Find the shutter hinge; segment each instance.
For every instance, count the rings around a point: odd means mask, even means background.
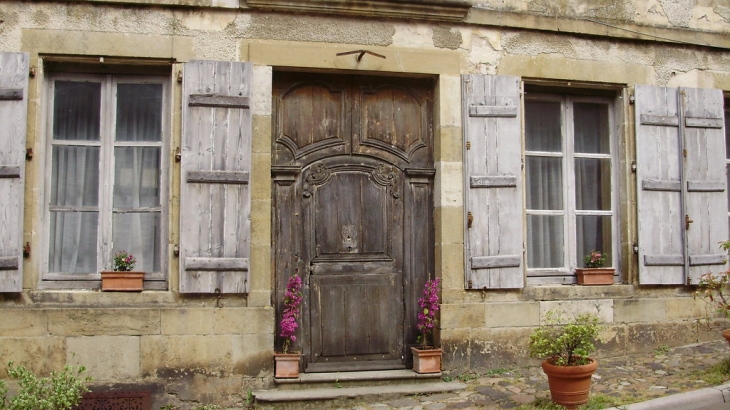
[[[690,224],[694,222],[689,216],[687,213],[685,216],[685,229],[688,230],[689,230],[690,226]]]
[[[636,104],[635,103],[635,97],[634,95],[630,95],[629,97],[629,101],[630,105]]]
[[[33,149],[31,148],[27,148],[26,151],[26,156],[25,154],[26,160],[32,160],[33,158]]]
[[[636,173],[637,169],[637,166],[636,161],[632,161],[631,164],[631,171],[632,173]]]
[[[683,149],[683,157],[686,158],[687,158],[687,150],[685,149]]]
[[[29,242],[25,242],[27,243],[23,246],[23,256],[26,258],[30,257],[31,252],[31,248]]]
[[[31,78],[35,78],[36,74],[36,68],[33,66],[32,65],[29,69],[29,77]]]
[[[468,288],[471,289],[473,288],[473,281],[470,279],[468,282]]]
[[[183,77],[182,72],[183,71],[179,70],[177,76],[177,81],[178,83],[182,83],[183,81]]]
[[[173,248],[173,253],[175,257],[179,257],[180,251],[179,252],[179,247],[176,243]]]
[[[470,141],[467,141],[466,144],[466,149],[469,150],[470,150],[471,146],[471,145]]]
[[[472,212],[468,212],[467,215],[467,226],[468,228],[472,228],[473,222],[473,216]]]
[[[691,285],[691,278],[688,276],[686,279],[686,285]]]
[[[181,152],[180,147],[177,147],[175,151],[175,153],[174,157],[176,162],[180,162],[181,160]]]

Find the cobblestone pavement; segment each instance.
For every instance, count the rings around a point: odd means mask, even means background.
[[[667,351],[599,359],[599,367],[593,378],[591,394],[621,398],[626,404],[708,387],[708,383],[697,379],[696,373],[706,369],[730,356],[730,347],[722,340],[678,347]],[[356,400],[329,404],[328,409],[357,410],[392,410],[491,409],[514,409],[523,404],[529,404],[540,398],[549,398],[547,380],[540,367],[510,369],[497,375],[464,375],[454,378],[467,384],[467,389],[454,393],[398,397],[371,402],[360,402]]]

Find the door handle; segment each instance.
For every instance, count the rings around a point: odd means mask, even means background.
[[[688,230],[690,226],[690,224],[694,222],[692,219],[690,219],[689,215],[686,214],[685,217],[685,229]]]

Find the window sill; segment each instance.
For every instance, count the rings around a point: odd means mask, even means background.
[[[613,285],[584,286],[578,285],[551,285],[529,286],[524,288],[522,294],[527,300],[546,301],[593,299],[617,299],[630,298],[635,296],[635,285],[615,284]]]

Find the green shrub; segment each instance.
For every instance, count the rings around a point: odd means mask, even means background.
[[[49,378],[40,378],[22,366],[15,366],[13,362],[9,362],[7,372],[11,379],[17,381],[19,386],[18,393],[11,398],[7,397],[8,389],[4,381],[0,380],[0,410],[68,410],[80,403],[84,393],[88,392],[85,382],[91,381],[90,377],[82,377],[82,373],[86,371],[84,366],[75,367],[66,365],[61,373],[52,372]]]
[[[547,323],[534,330],[529,338],[529,350],[532,357],[540,359],[550,359],[552,364],[563,366],[570,366],[583,365],[589,362],[588,357],[595,349],[594,343],[601,328],[598,317],[591,314],[581,314],[570,320],[564,318],[561,311],[548,311],[547,316]]]

